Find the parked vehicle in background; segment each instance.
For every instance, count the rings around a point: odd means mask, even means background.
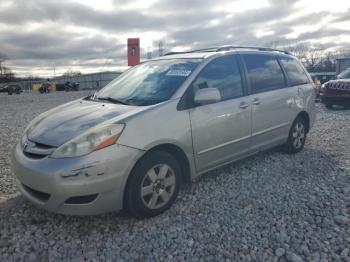
[[[16,94],[20,94],[22,92],[21,87],[17,84],[7,84],[7,87],[6,87],[8,95]]]
[[[49,79],[47,79],[47,81],[41,84],[40,89],[39,87],[39,91],[41,94],[45,93],[49,93],[51,90],[51,83]]]
[[[20,190],[25,197],[42,208],[59,213],[85,215],[119,210],[124,208],[137,217],[147,217],[160,214],[171,206],[177,197],[181,184],[210,170],[275,146],[282,146],[287,153],[294,154],[303,149],[307,135],[315,120],[315,94],[311,78],[298,60],[287,52],[267,48],[226,46],[189,52],[171,53],[131,68],[93,95],[60,106],[40,115],[29,124],[14,151],[12,165]]]
[[[0,93],[3,92],[7,92],[7,84],[0,84]]]
[[[333,105],[338,105],[342,106],[346,108],[350,108],[350,68],[349,68],[344,71],[338,75],[336,80],[332,80],[325,83],[321,86],[320,93],[321,100],[325,105],[328,109],[333,107]]]
[[[6,92],[10,95],[15,94],[20,94],[22,92],[21,88],[18,84],[14,83],[7,83],[5,84],[0,84],[0,92]]]
[[[64,84],[64,87],[65,91],[78,91],[79,89],[79,83],[75,82],[72,83],[68,81]]]

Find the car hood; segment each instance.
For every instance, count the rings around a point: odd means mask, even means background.
[[[99,124],[109,120],[120,120],[123,116],[142,111],[145,107],[132,106],[126,105],[96,102],[92,101],[79,100],[57,107],[43,114],[46,116],[40,118],[40,120],[32,124],[34,128],[29,128],[29,131],[27,135],[28,139],[37,143],[57,147],[61,145],[87,130]]]

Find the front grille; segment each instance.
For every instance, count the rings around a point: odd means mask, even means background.
[[[44,158],[52,153],[56,148],[57,147],[52,147],[54,146],[44,144],[29,140],[27,140],[23,145],[23,153],[29,158],[36,159],[40,159]]]
[[[327,83],[325,87],[328,89],[333,90],[346,91],[350,91],[350,82],[344,81],[331,81]]]
[[[34,142],[37,148],[44,149],[44,150],[55,148],[53,146],[40,143],[36,142]]]
[[[90,195],[78,196],[68,198],[65,202],[65,204],[86,204],[90,203],[96,199],[98,195],[99,194],[94,194]]]
[[[42,202],[47,202],[50,197],[50,194],[36,190],[26,185],[25,185],[22,183],[23,188],[32,196],[37,199],[41,201]]]
[[[28,158],[37,159],[41,159],[43,158],[47,156],[45,155],[43,155],[31,153],[24,151],[23,150],[24,155],[28,157]]]

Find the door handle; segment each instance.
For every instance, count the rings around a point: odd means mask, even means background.
[[[245,102],[241,102],[239,106],[240,108],[245,109],[250,106],[249,105],[249,104]]]
[[[261,102],[259,98],[254,98],[253,102],[251,102],[255,105],[259,105]]]

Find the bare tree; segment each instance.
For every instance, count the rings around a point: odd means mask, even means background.
[[[333,53],[335,58],[339,58],[350,57],[350,49],[340,49],[338,50],[337,50]]]
[[[152,48],[151,47],[147,47],[147,53],[146,51],[147,59],[152,59]]]
[[[331,57],[327,56],[323,47],[318,45],[314,46],[309,45],[302,43],[297,43],[295,44],[289,45],[284,47],[284,51],[285,50],[291,53],[295,56],[304,64],[308,71],[313,72],[323,71],[324,63],[326,60],[330,62]]]
[[[11,69],[7,68],[8,67],[3,67],[2,70],[2,78],[7,79],[5,80],[9,81],[14,79],[14,74]]]
[[[1,53],[0,54],[0,82],[7,82],[11,81],[16,77],[10,68],[4,66],[4,64],[7,59],[6,55]]]
[[[4,66],[3,65],[4,63],[7,59],[6,55],[1,53],[0,54],[0,75],[3,75]]]
[[[320,68],[323,61],[324,55],[324,50],[320,47],[311,47],[313,48],[309,48],[305,60],[306,67],[312,72],[314,72],[319,71],[319,67]]]
[[[164,54],[164,44],[162,40],[161,39],[158,43],[158,54],[159,56],[163,56]]]
[[[64,76],[71,77],[76,76],[80,76],[81,74],[81,72],[79,71],[68,70],[62,75]]]
[[[327,72],[332,72],[336,71],[336,58],[334,54],[335,53],[330,52],[326,52],[323,58],[322,65],[322,71]]]
[[[289,52],[295,56],[300,60],[305,60],[307,56],[308,50],[309,50],[308,46],[302,43],[294,43],[296,44],[291,44],[286,46],[283,48],[284,50]]]

